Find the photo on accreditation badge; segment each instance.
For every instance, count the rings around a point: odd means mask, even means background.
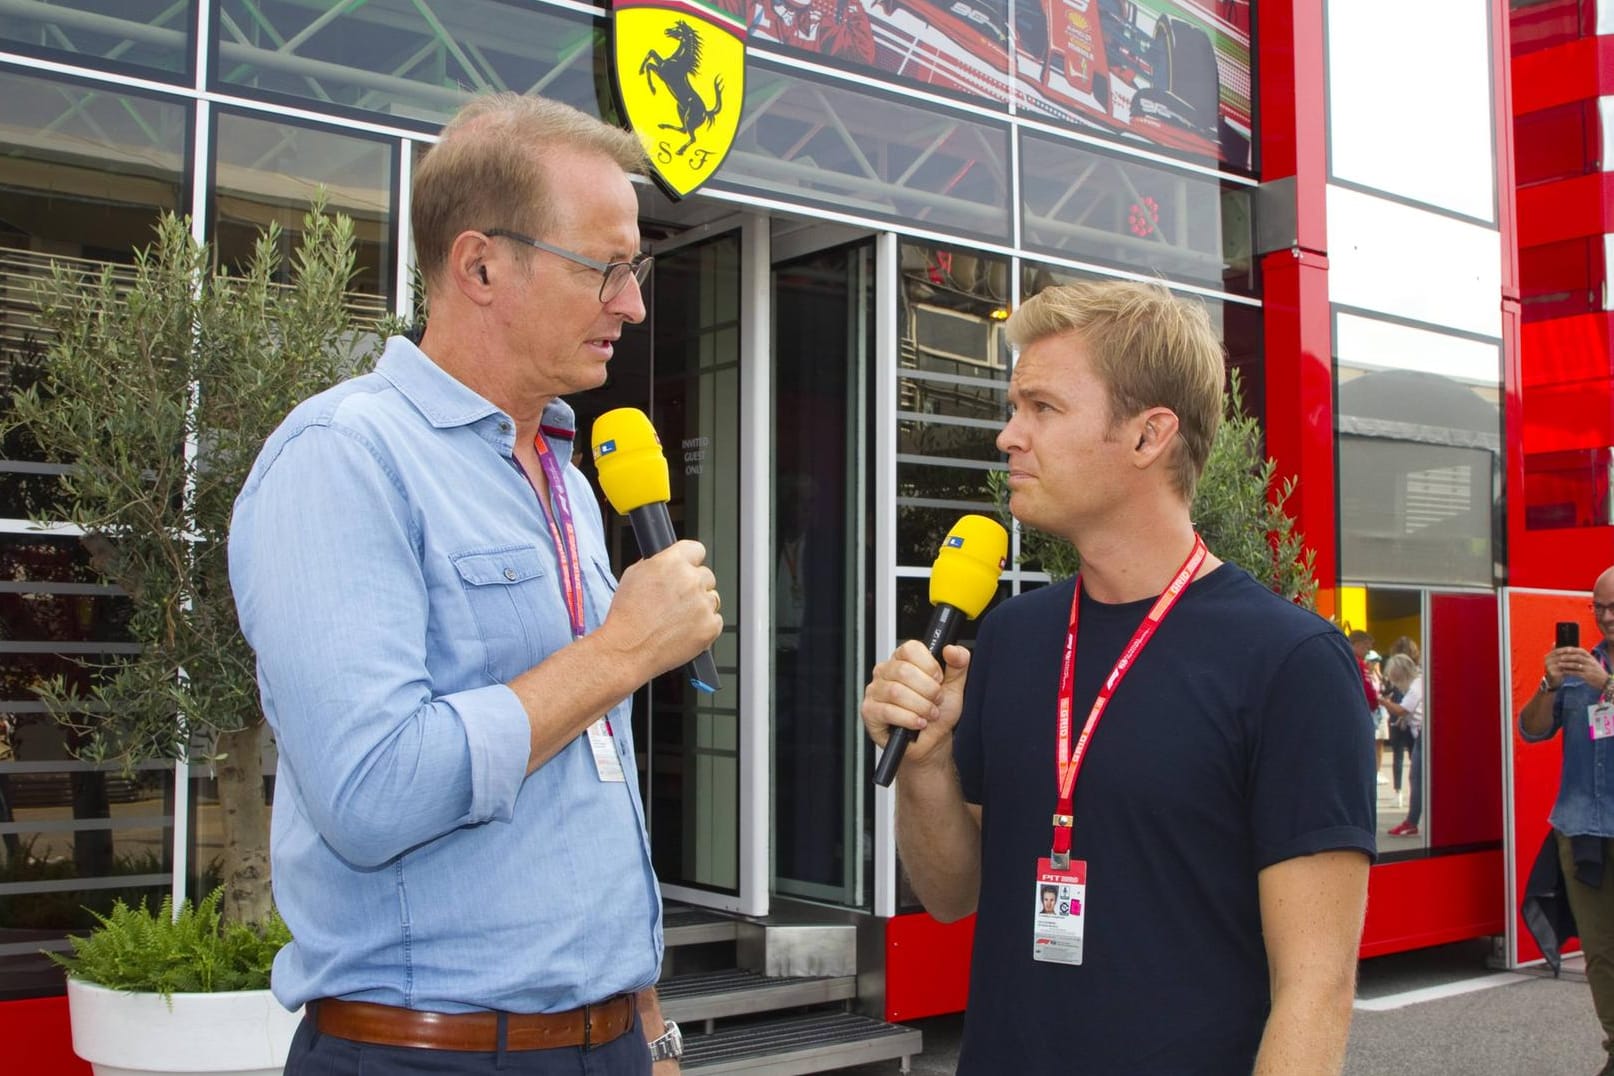
[[[1072,913],[1070,887],[1040,882],[1038,889],[1037,915],[1042,916],[1062,917]]]

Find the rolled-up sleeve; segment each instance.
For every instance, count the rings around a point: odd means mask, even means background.
[[[230,575],[243,631],[256,653],[265,712],[274,730],[281,759],[301,790],[300,806],[334,852],[356,866],[377,866],[424,842],[466,824],[508,820],[526,772],[531,737],[526,714],[512,690],[498,683],[435,696],[428,664],[431,586],[421,562],[420,523],[399,480],[369,442],[350,429],[314,424],[272,443],[238,499],[230,536]]]
[[[1553,695],[1550,708],[1551,720],[1547,729],[1538,735],[1532,734],[1522,725],[1522,712],[1515,722],[1517,728],[1522,739],[1527,742],[1542,742],[1551,738],[1558,733],[1563,726],[1562,704],[1563,692],[1560,690]]]

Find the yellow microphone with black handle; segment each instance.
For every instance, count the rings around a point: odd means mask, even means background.
[[[592,451],[602,488],[616,512],[628,516],[643,557],[651,557],[677,542],[667,509],[670,498],[669,468],[655,430],[644,412],[635,408],[619,408],[601,415],[592,427]],[[721,684],[710,648],[691,661],[688,667],[691,684],[701,692],[716,693]]]
[[[921,641],[936,660],[941,663],[943,649],[955,641],[964,622],[980,616],[995,594],[1008,551],[1008,535],[1003,526],[988,517],[972,514],[961,517],[945,538],[933,564],[929,592],[933,613]],[[873,781],[882,788],[890,785],[915,731],[905,727],[894,727],[876,767]]]

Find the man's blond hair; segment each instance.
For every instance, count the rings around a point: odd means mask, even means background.
[[[602,122],[568,105],[539,97],[506,92],[475,97],[456,113],[414,172],[411,219],[418,268],[428,286],[446,265],[454,239],[464,231],[502,227],[541,239],[554,226],[555,212],[547,186],[546,156],[557,148],[602,154],[628,172],[642,171],[644,152],[635,134]]]
[[[1022,303],[1005,325],[1010,342],[1022,350],[1041,340],[1067,334],[1077,335],[1088,350],[1095,375],[1106,385],[1111,429],[1148,408],[1165,407],[1177,414],[1180,444],[1170,459],[1172,483],[1190,503],[1223,413],[1225,373],[1222,344],[1202,303],[1180,299],[1161,285],[1120,281],[1095,281],[1052,287]]]

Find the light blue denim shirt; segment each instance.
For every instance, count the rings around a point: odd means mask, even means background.
[[[1521,736],[1528,741],[1542,741],[1563,729],[1562,766],[1558,796],[1549,818],[1552,828],[1568,836],[1614,837],[1614,738],[1591,740],[1588,708],[1599,700],[1599,692],[1579,677],[1567,676],[1554,696],[1551,728],[1541,736],[1530,736],[1520,727]],[[1607,668],[1610,661],[1609,644],[1604,640],[1592,651]]]
[[[657,978],[662,950],[661,910],[637,788],[627,700],[609,714],[627,783],[602,783],[584,736],[527,776],[530,736],[527,716],[507,682],[571,642],[552,539],[534,491],[514,460],[514,422],[403,339],[392,338],[376,370],[327,391],[298,406],[266,443],[236,503],[229,547],[230,575],[242,627],[256,653],[263,706],[280,750],[272,828],[272,873],[276,902],[296,938],[275,960],[272,991],[288,1009],[319,997],[341,997],[433,1011],[563,1011],[647,986]],[[583,561],[588,629],[600,625],[614,591],[596,499],[582,474],[568,465],[567,480]],[[561,461],[570,458],[571,409],[557,400],[543,414],[545,434]]]

